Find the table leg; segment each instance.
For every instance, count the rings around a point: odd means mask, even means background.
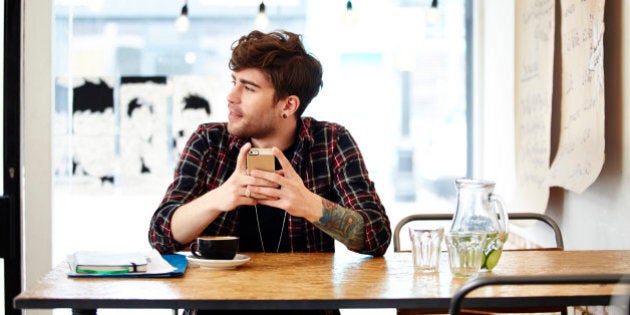
[[[95,315],[97,314],[97,310],[95,309],[72,309],[72,315]]]

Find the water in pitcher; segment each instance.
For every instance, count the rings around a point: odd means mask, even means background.
[[[508,233],[508,216],[503,202],[501,198],[493,192],[495,186],[494,182],[485,180],[466,178],[460,178],[456,180],[457,196],[457,204],[451,227],[449,232],[482,232],[486,233],[486,239],[483,252],[481,271],[487,271],[491,270],[498,264],[502,251],[503,246],[507,239]]]

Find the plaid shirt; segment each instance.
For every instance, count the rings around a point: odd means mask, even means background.
[[[296,152],[291,161],[292,166],[301,177],[306,187],[318,195],[351,210],[356,211],[363,217],[365,224],[365,246],[359,253],[379,256],[384,254],[391,240],[391,230],[390,223],[372,182],[369,178],[362,156],[353,138],[345,128],[337,124],[317,121],[312,118],[302,118],[298,126],[299,132]],[[239,150],[245,144],[245,140],[228,134],[226,123],[209,123],[201,125],[190,138],[182,154],[175,172],[174,181],[170,185],[161,203],[152,218],[149,233],[149,240],[152,246],[162,253],[174,252],[182,249],[188,244],[179,244],[172,237],[170,221],[175,210],[182,205],[189,202],[205,193],[218,187],[229,178],[234,171]],[[292,251],[305,252],[334,252],[334,239],[316,227],[306,219],[289,215],[287,219]],[[239,224],[238,211],[229,211],[221,214],[204,230],[203,235],[237,235]],[[299,248],[295,248],[293,244],[304,244]]]

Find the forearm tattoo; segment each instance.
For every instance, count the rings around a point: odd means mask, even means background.
[[[321,197],[322,202],[323,212],[322,217],[316,222],[313,224],[337,240],[341,242],[350,248],[355,250],[359,250],[363,249],[365,245],[364,241],[365,237],[364,225],[364,221],[361,215],[354,211],[342,207]]]

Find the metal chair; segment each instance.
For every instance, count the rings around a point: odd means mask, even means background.
[[[630,284],[630,274],[593,274],[589,275],[566,275],[544,276],[506,276],[478,277],[467,282],[456,291],[450,303],[449,310],[449,314],[454,315],[459,315],[463,301],[469,293],[483,286],[498,285],[525,285],[548,284],[608,284],[623,283]],[[488,307],[486,304],[484,307]]]
[[[414,214],[403,218],[396,226],[394,232],[394,252],[400,252],[400,233],[402,228],[408,223],[415,221],[448,221],[452,220],[453,214],[449,213],[442,213],[438,214]],[[508,213],[509,220],[534,220],[542,222],[549,226],[553,230],[555,239],[556,249],[564,249],[563,239],[561,231],[556,222],[550,217],[546,215],[537,213]]]

